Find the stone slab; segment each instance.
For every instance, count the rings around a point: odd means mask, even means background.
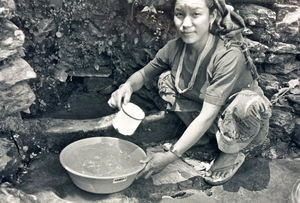
[[[22,48],[25,38],[25,36],[23,32],[14,24],[10,21],[5,19],[0,22],[0,61],[1,61],[9,57],[18,53],[19,53],[19,49]]]
[[[77,188],[71,181],[66,172],[61,166],[58,160],[58,154],[51,154],[45,154],[33,161],[27,173],[21,177],[21,182],[14,188],[23,193],[23,194],[36,201],[27,201],[30,202],[93,202],[105,203],[110,202],[183,202],[197,203],[201,200],[205,202],[261,202],[265,203],[288,202],[292,188],[299,177],[300,165],[300,160],[270,160],[259,158],[255,158],[247,160],[234,177],[228,182],[221,186],[211,187],[207,185],[200,179],[196,181],[192,179],[182,182],[155,186],[151,180],[138,179],[129,188],[117,193],[106,195],[100,195],[88,193]],[[5,187],[1,184],[1,188]]]
[[[36,78],[36,74],[32,68],[30,66],[25,60],[21,58],[20,58],[15,59],[17,60],[11,61],[0,67],[0,82],[1,86],[0,89],[2,89],[6,87],[12,86],[21,81],[30,79],[35,78]]]
[[[4,177],[13,179],[13,178],[17,172],[19,167],[21,166],[21,158],[18,152],[17,146],[15,145],[13,140],[9,140],[8,138],[0,137],[0,180],[2,181]]]
[[[35,100],[35,95],[26,81],[22,81],[9,88],[2,90],[0,88],[0,107],[1,105],[0,111],[1,115],[0,117],[3,117],[23,110],[27,110]]]
[[[53,137],[57,136],[57,144],[59,141],[59,136],[68,134],[77,133],[99,132],[105,135],[111,134],[111,136],[118,135],[118,133],[113,129],[112,125],[112,121],[116,114],[117,113],[95,119],[76,120],[70,119],[48,119],[42,123],[46,124],[44,130],[48,137]],[[167,113],[163,111],[158,111],[160,112],[155,112],[147,116],[142,122],[135,133],[130,137],[141,142],[152,142],[159,141],[176,136],[180,129],[178,124],[179,120],[176,115],[171,113]],[[164,126],[165,124],[169,124],[169,128],[162,129],[157,126]]]

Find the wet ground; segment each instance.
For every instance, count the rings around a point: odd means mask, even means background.
[[[38,202],[112,202],[205,202],[254,202],[271,203],[276,202],[280,203],[285,202],[290,202],[290,197],[293,186],[299,178],[300,165],[300,161],[290,160],[268,160],[260,158],[255,158],[247,160],[234,177],[228,182],[221,186],[211,187],[204,182],[201,177],[197,177],[191,169],[184,169],[186,173],[185,177],[194,176],[186,180],[179,179],[174,172],[180,169],[173,168],[169,168],[166,176],[162,177],[156,176],[149,180],[141,179],[134,181],[130,187],[120,192],[107,195],[99,195],[86,192],[76,187],[60,164],[57,153],[47,153],[42,155],[32,162],[27,173],[22,176],[21,181],[16,188],[19,192],[24,193],[23,198],[29,200],[34,198]],[[185,168],[181,163],[177,162],[174,166]],[[37,202],[35,201],[24,201],[27,202]]]
[[[183,203],[188,202],[192,203],[205,202],[260,202],[264,203],[283,202],[291,202],[291,192],[295,184],[300,178],[300,160],[282,159],[276,159],[272,160],[261,158],[255,158],[247,159],[234,177],[228,182],[223,185],[212,187],[204,182],[202,178],[198,175],[197,164],[192,166],[185,161],[188,160],[197,163],[211,160],[216,154],[216,149],[212,147],[215,143],[211,142],[205,147],[195,147],[187,152],[183,160],[179,160],[169,166],[159,174],[147,180],[143,179],[135,180],[129,188],[117,193],[105,195],[88,193],[76,187],[72,182],[70,178],[59,162],[59,151],[43,153],[36,157],[30,164],[27,171],[20,178],[19,183],[14,185],[6,184],[2,184],[0,190],[0,202],[8,203],[15,202],[79,202],[98,202],[102,203],[119,202],[158,202],[169,203],[178,202]],[[48,113],[46,116],[61,118],[83,119],[88,118],[97,118],[103,109],[99,107],[99,111],[94,109],[100,102],[108,98],[100,98],[96,95],[87,95],[81,94],[80,98],[75,95],[71,96],[65,105],[57,106],[56,110]],[[142,148],[153,147],[157,143],[152,143],[141,146]],[[108,109],[103,115],[113,112],[115,110]],[[151,131],[147,132],[151,138]]]

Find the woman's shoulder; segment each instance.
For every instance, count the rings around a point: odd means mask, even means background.
[[[246,70],[247,65],[245,56],[240,47],[234,46],[235,45],[227,46],[226,47],[224,40],[220,39],[219,39],[214,53],[212,57],[212,59],[210,63],[211,64],[208,69],[208,73],[213,74],[213,72],[219,71],[224,72],[242,70]]]
[[[224,40],[220,38],[218,38],[218,41],[215,53],[214,52],[215,58],[215,60],[227,59],[226,60],[234,58],[238,60],[245,60],[245,57],[243,53],[241,48],[239,46],[235,45],[230,45],[230,42],[226,44]]]

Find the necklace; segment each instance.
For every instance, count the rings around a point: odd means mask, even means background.
[[[183,89],[180,88],[179,85],[180,76],[183,68],[183,62],[186,50],[186,44],[184,44],[183,50],[181,54],[179,62],[178,67],[175,78],[175,86],[178,92],[179,93],[181,94],[186,92],[191,89],[192,89],[195,82],[198,71],[199,71],[200,65],[203,61],[204,58],[207,54],[209,50],[208,47],[210,46],[213,39],[212,35],[209,35],[208,39],[203,50],[198,57],[197,60],[194,70],[192,74],[191,79],[188,84],[187,88]]]

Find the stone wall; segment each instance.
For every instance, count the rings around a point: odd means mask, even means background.
[[[29,64],[23,59],[24,55],[24,50],[23,46],[25,38],[24,33],[12,22],[9,20],[13,17],[15,10],[15,2],[12,0],[1,0],[0,3],[0,123],[9,118],[12,117],[20,118],[20,111],[29,111],[29,108],[35,100],[35,95],[34,93],[28,84],[28,80],[36,77],[36,74]],[[16,144],[13,135],[8,129],[1,128],[0,133],[0,160],[1,164],[0,169],[0,182],[3,179],[13,179],[22,163],[22,157]]]
[[[144,66],[167,41],[175,36],[170,1],[154,0],[76,0],[72,1],[62,0],[0,0],[0,85],[0,111],[2,118],[0,127],[6,137],[24,145],[19,144],[19,154],[28,151],[28,143],[32,143],[29,148],[36,144],[30,133],[21,136],[13,134],[23,127],[19,112],[29,108],[28,115],[41,116],[46,109],[51,109],[71,91],[68,87],[68,83],[72,77],[94,77],[102,86],[98,88],[101,93],[109,94],[114,90],[134,72]],[[227,3],[232,3],[236,9],[245,20],[247,27],[244,34],[247,39],[251,53],[261,75],[259,82],[268,98],[273,101],[273,115],[271,119],[269,140],[266,144],[267,148],[262,155],[271,158],[283,158],[289,153],[299,154],[299,126],[300,86],[299,88],[300,42],[299,26],[300,22],[300,9],[296,0],[232,0]],[[141,97],[156,104],[157,108],[161,108],[161,101],[158,97],[154,82],[137,93]],[[48,147],[46,142],[43,147]]]

